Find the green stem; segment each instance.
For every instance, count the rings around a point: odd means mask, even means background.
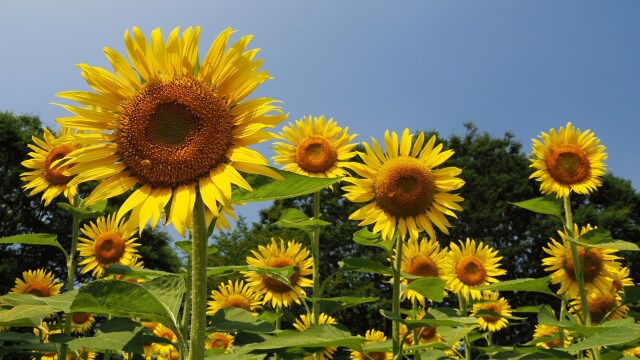
[[[76,266],[76,256],[79,233],[79,229],[81,220],[78,215],[72,215],[72,231],[71,248],[67,258],[67,292],[74,290]],[[69,336],[71,332],[72,313],[70,312],[65,314],[64,330],[64,334]],[[68,350],[68,345],[64,342],[60,349],[59,359],[66,359]],[[76,195],[73,202],[72,206],[77,206],[80,202],[79,195]]]
[[[464,296],[460,291],[458,295],[460,309],[462,312],[463,317],[468,315],[468,314],[466,298]],[[470,360],[471,358],[471,346],[470,346],[468,334],[467,333],[464,337],[465,360]]]
[[[183,335],[188,333],[189,321],[191,313],[191,285],[191,281],[192,263],[191,254],[187,257],[186,272],[187,273],[186,280],[186,289],[184,299],[184,305],[181,319],[180,324],[180,331]]]
[[[402,257],[402,251],[403,239],[398,236],[399,232],[397,228],[393,236],[396,247],[396,256],[392,271],[393,277],[393,287],[392,312],[396,318],[400,318],[400,299],[401,295],[400,290],[400,284]],[[402,350],[400,342],[400,325],[399,321],[394,320],[392,326],[393,359],[402,359]]]
[[[560,310],[559,318],[558,319],[560,323],[564,318],[565,313],[567,305],[564,299],[562,299]],[[564,331],[563,329],[558,327],[559,339],[559,347],[564,348],[564,340],[565,342],[564,335]]]
[[[493,332],[490,331],[487,335],[487,342],[489,347],[491,347],[493,344],[492,338]],[[490,360],[494,359],[493,356],[493,351],[491,350],[488,355]]]
[[[191,307],[191,329],[189,347],[189,360],[200,360],[204,358],[204,347],[206,327],[207,274],[207,251],[208,241],[204,204],[199,190],[196,194],[196,198],[192,215],[193,221],[192,232],[192,250],[191,289],[192,296]]]
[[[276,330],[276,334],[279,335],[278,333],[279,333],[281,329],[281,325],[282,309],[281,307],[277,307],[276,310],[276,325],[275,323]],[[275,355],[275,360],[279,360],[282,358],[281,357],[277,352]]]
[[[413,331],[413,336],[414,334],[412,345],[419,345],[420,343],[420,333],[425,329],[423,328],[418,328]],[[412,305],[414,311],[418,311],[417,310],[420,306],[419,302],[417,298],[418,297],[414,297]],[[415,350],[414,355],[414,360],[420,360],[421,358],[421,350]],[[428,301],[425,297],[425,303]],[[425,314],[427,310],[425,307]]]
[[[315,227],[313,231],[312,242],[313,273],[313,299],[319,299],[321,296],[321,292],[319,268],[319,249],[320,231],[320,227]],[[313,199],[314,203],[313,208],[313,216],[314,220],[318,220],[320,216],[320,190],[314,193]],[[312,306],[313,308],[313,319],[312,324],[319,324],[319,320],[320,308],[318,302],[314,301]]]
[[[578,253],[577,243],[571,242],[570,243],[571,252],[574,266],[574,271],[578,285],[584,319],[584,323],[587,327],[591,325],[590,313],[584,280],[583,263],[586,254],[583,254],[583,258],[581,260]],[[575,239],[574,226],[571,209],[570,201],[568,196],[564,196],[564,206],[565,212],[567,233],[571,238]]]

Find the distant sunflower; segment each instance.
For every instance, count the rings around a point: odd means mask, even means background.
[[[273,237],[271,243],[266,246],[259,245],[258,251],[252,250],[253,257],[247,257],[247,261],[248,265],[259,267],[266,267],[279,268],[291,266],[297,267],[297,271],[292,274],[289,279],[290,285],[255,271],[247,271],[243,273],[249,284],[256,292],[264,295],[263,304],[270,303],[274,307],[288,307],[294,303],[300,304],[300,296],[305,296],[306,294],[302,287],[312,287],[313,281],[307,277],[312,274],[312,260],[309,250],[301,246],[303,245],[295,241],[288,241],[285,247],[285,241],[280,239],[279,245]]]
[[[571,332],[563,329],[563,346],[560,346],[560,337],[559,328],[555,326],[537,324],[534,331],[533,340],[542,339],[545,341],[536,342],[536,346],[542,347],[546,349],[556,348],[561,347],[567,347],[572,344],[572,339]]]
[[[579,289],[577,279],[574,268],[574,261],[571,250],[570,245],[566,239],[568,235],[566,231],[559,231],[562,243],[552,239],[543,250],[551,256],[543,259],[543,264],[546,272],[552,272],[550,276],[552,284],[561,284],[558,294],[565,295],[571,299],[577,298],[579,294]],[[621,265],[616,261],[620,258],[614,254],[618,251],[613,249],[591,248],[586,252],[586,258],[584,247],[578,246],[578,253],[579,260],[584,262],[584,282],[587,293],[594,292],[608,292],[612,286],[613,278],[614,275]],[[581,236],[594,229],[589,225],[582,227],[578,232],[578,226],[575,224],[574,234]]]
[[[512,315],[511,308],[506,299],[498,296],[500,295],[496,292],[491,291],[487,291],[483,293],[481,301],[473,305],[471,316],[478,316],[478,323],[482,331],[496,332],[505,328],[508,326],[508,320],[502,316],[508,317]],[[477,315],[477,313],[482,310],[486,310],[490,311],[501,316],[484,315]]]
[[[29,195],[32,196],[42,192],[42,199],[46,207],[55,198],[62,193],[72,205],[77,192],[77,185],[69,184],[74,176],[64,174],[65,170],[69,169],[70,165],[61,165],[59,160],[63,159],[67,155],[81,146],[71,141],[61,141],[57,138],[45,127],[42,139],[32,135],[32,139],[35,144],[29,144],[28,147],[33,151],[28,154],[30,158],[20,163],[25,167],[33,170],[21,173],[21,181],[29,182],[22,187],[26,190],[30,190]],[[73,129],[62,127],[58,132],[58,137],[73,135]]]
[[[632,278],[630,276],[630,269],[627,267],[621,267],[618,271],[614,271],[612,275],[612,291],[619,292],[623,292],[625,287],[629,286],[633,286],[635,285]]]
[[[75,177],[68,185],[73,185],[92,180],[104,180],[86,199],[87,205],[122,194],[140,184],[119,209],[118,219],[133,209],[130,222],[142,230],[149,219],[155,228],[163,209],[167,209],[167,219],[182,236],[191,225],[192,212],[198,188],[208,212],[218,216],[218,207],[230,203],[232,184],[251,191],[250,186],[238,171],[280,177],[267,167],[268,161],[258,152],[246,147],[272,138],[264,129],[273,127],[286,117],[269,97],[243,101],[260,84],[270,78],[266,71],[260,71],[261,60],[255,59],[258,49],[246,50],[252,36],[243,37],[226,49],[232,30],[228,28],[221,32],[204,56],[198,50],[200,27],[187,28],[179,35],[179,28],[172,29],[165,43],[160,29],[152,30],[149,42],[138,28],[133,27],[133,39],[127,29],[124,40],[129,61],[112,49],[105,47],[104,51],[115,72],[85,64],[78,65],[85,79],[95,92],[73,91],[58,93],[59,97],[78,102],[80,106],[60,105],[75,115],[57,120],[59,124],[87,131],[74,135],[75,142],[90,145],[68,155],[69,164],[74,164],[67,172]]]
[[[590,316],[592,324],[596,325],[608,320],[613,320],[625,318],[629,309],[629,307],[625,305],[620,306],[621,298],[617,293],[612,292],[598,293],[594,292],[587,295]],[[571,308],[569,312],[582,314],[582,303],[580,298],[577,298],[570,303]]]
[[[178,339],[174,332],[160,323],[158,322],[153,330],[153,335],[166,339],[173,343],[177,343]],[[152,348],[155,353],[165,356],[173,356],[173,354],[179,354],[178,348],[172,344],[160,343],[152,343]]]
[[[604,161],[607,157],[604,146],[599,144],[600,140],[589,130],[582,132],[574,127],[569,121],[565,127],[561,127],[557,132],[552,128],[548,134],[543,132],[540,136],[542,141],[533,138],[533,156],[530,167],[537,169],[530,177],[541,182],[540,189],[543,194],[556,194],[557,198],[568,196],[571,191],[581,194],[589,194],[602,184],[601,178],[604,174],[605,168]]]
[[[22,279],[16,277],[15,286],[11,289],[10,293],[15,294],[31,294],[40,297],[48,297],[58,295],[63,284],[57,281],[52,272],[44,269],[38,269],[34,271],[30,270],[22,272]]]
[[[420,344],[424,344],[436,342],[443,342],[444,338],[437,332],[437,328],[434,326],[427,326],[417,329],[418,341],[416,344],[415,338],[416,332],[412,331],[407,335],[408,328],[404,324],[400,324],[400,337],[405,339],[405,345],[409,346],[414,345]],[[423,311],[421,311],[410,319],[414,320],[418,320],[423,319],[426,314],[427,313]]]
[[[633,357],[640,358],[640,346],[636,346],[636,347],[625,349],[622,354]]]
[[[340,128],[332,118],[326,121],[324,116],[316,117],[306,116],[301,119],[284,127],[280,133],[274,137],[284,141],[274,143],[273,149],[277,155],[273,157],[274,164],[284,164],[283,169],[307,176],[332,178],[346,175],[348,174],[344,167],[349,165],[347,161],[357,154],[351,150],[358,144],[350,142],[358,135],[348,135],[348,128]]]
[[[454,243],[450,243],[450,250],[447,256],[447,260],[443,274],[443,278],[447,281],[447,288],[451,291],[467,299],[482,299],[482,292],[475,287],[497,282],[499,281],[494,277],[506,274],[506,270],[500,269],[499,261],[503,258],[498,256],[498,251],[494,251],[487,245],[485,245],[481,242],[476,244],[475,240],[467,238],[464,244],[460,240],[460,246]]]
[[[87,312],[75,312],[71,314],[71,332],[78,334],[85,334],[89,330],[90,330],[95,322],[95,319],[93,315]]]
[[[410,239],[403,244],[401,268],[401,272],[415,276],[426,277],[440,277],[442,274],[442,269],[446,260],[446,251],[441,251],[439,243],[434,238],[427,240],[423,238],[419,241],[415,239]],[[412,290],[405,289],[403,295],[412,301],[416,298],[423,307],[425,303],[424,296]],[[403,278],[402,281],[403,284],[409,284],[415,280]]]
[[[207,315],[212,316],[219,310],[223,308],[232,307],[241,308],[254,313],[258,309],[261,307],[261,299],[258,293],[255,292],[252,287],[247,284],[242,280],[236,280],[235,285],[230,279],[227,284],[221,283],[218,288],[218,290],[213,290],[211,293],[211,300],[208,300],[207,305],[208,303]]]
[[[215,332],[208,334],[205,340],[205,349],[221,349],[227,351],[233,346],[234,338],[232,334],[225,332]]]
[[[311,326],[311,319],[308,314],[303,314],[298,318],[296,319],[293,325],[296,329],[302,332],[310,328]],[[320,353],[319,358],[321,360],[333,359],[333,355],[337,349],[334,345],[323,349]],[[337,324],[337,321],[332,317],[324,313],[319,313],[319,325],[327,324],[329,325],[333,324]],[[314,359],[314,355],[309,355],[304,358],[304,360],[310,360]]]
[[[111,214],[106,217],[100,217],[96,221],[86,225],[82,229],[82,233],[87,237],[79,237],[78,251],[81,257],[86,257],[77,265],[85,265],[80,272],[85,273],[91,271],[93,275],[99,278],[103,275],[104,269],[110,265],[115,264],[130,266],[138,259],[136,247],[140,245],[134,237],[136,231],[129,228],[126,221],[118,221],[115,215]]]
[[[354,163],[351,167],[361,178],[347,177],[343,180],[352,184],[343,188],[346,192],[344,196],[350,201],[368,203],[350,215],[350,220],[360,220],[359,226],[374,224],[373,233],[380,233],[385,240],[391,240],[397,227],[403,240],[408,232],[411,238],[418,238],[419,231],[426,231],[431,238],[435,238],[434,225],[444,233],[448,234],[449,221],[446,216],[457,217],[452,210],[461,211],[460,203],[463,198],[450,192],[461,188],[465,181],[457,177],[462,171],[456,167],[437,168],[453,155],[453,150],[442,151],[442,144],[435,145],[436,137],[432,136],[425,145],[425,134],[421,132],[414,143],[408,129],[405,129],[399,142],[396,133],[386,132],[384,138],[387,153],[384,153],[376,140],[372,138],[373,148],[364,142],[365,153],[358,153],[364,163]]]
[[[369,357],[375,360],[391,360],[393,356],[392,352],[366,352],[366,357],[363,353],[356,351],[352,351],[350,355],[350,360],[365,360]],[[366,332],[365,336],[366,340],[363,345],[386,341],[387,339],[383,332],[376,330],[371,329]]]

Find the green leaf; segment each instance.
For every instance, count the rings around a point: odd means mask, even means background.
[[[350,307],[368,303],[376,302],[380,299],[376,297],[351,297],[341,296],[343,297],[325,298],[305,298],[306,301],[314,302],[318,303],[322,312],[329,314],[339,310],[343,310]]]
[[[232,266],[227,266],[211,267],[207,268],[207,276],[211,276],[230,275],[236,272],[246,271],[248,270],[248,266],[244,265],[230,265]]]
[[[253,188],[253,192],[242,189],[236,189],[233,194],[232,198],[232,202],[253,202],[291,198],[314,193],[340,181],[342,177],[332,178],[326,178],[310,177],[286,171],[270,168],[283,177],[283,181],[264,176],[256,176],[249,181]]]
[[[172,275],[176,275],[171,273],[158,270],[154,270],[148,269],[131,267],[117,264],[112,264],[105,268],[105,275],[123,275],[125,279],[131,278],[136,279],[143,279],[148,280],[163,276]]]
[[[539,292],[556,296],[555,293],[550,290],[548,286],[550,281],[550,277],[544,277],[535,279],[531,278],[502,281],[488,285],[475,287],[476,290],[507,291],[526,291]]]
[[[340,266],[340,271],[346,271],[367,272],[380,274],[390,276],[393,274],[389,267],[376,261],[368,259],[360,258],[347,258],[342,261],[337,262]]]
[[[594,335],[581,342],[573,344],[563,350],[571,352],[584,350],[596,347],[604,346],[619,345],[634,342],[640,339],[640,325],[636,324],[633,324],[629,326],[621,326],[610,328],[606,331]]]
[[[59,248],[67,257],[67,252],[60,244],[57,240],[57,236],[54,234],[46,234],[42,233],[40,234],[28,234],[18,235],[2,238],[0,238],[0,244],[13,244],[11,243],[19,244],[36,245],[53,246]]]
[[[310,218],[305,215],[302,211],[296,209],[291,208],[282,210],[280,218],[276,223],[278,225],[284,228],[294,228],[302,230],[306,232],[310,232],[317,228],[325,227],[331,225],[331,223],[323,220]]]
[[[562,220],[562,206],[563,206],[561,201],[552,197],[546,196],[513,203],[510,204],[538,213],[555,216]]]
[[[13,332],[9,331],[2,331],[0,334],[0,342],[11,341],[9,342],[32,343],[38,343],[40,340],[40,338],[32,333]]]
[[[353,238],[354,242],[366,246],[371,246],[383,248],[389,254],[391,254],[393,245],[392,241],[384,241],[378,233],[375,234],[364,228],[353,234]]]
[[[636,285],[637,286],[628,286],[624,287],[624,292],[622,295],[622,300],[621,305],[624,305],[640,301],[640,286]]]
[[[0,326],[9,326],[18,327],[22,326],[33,327],[40,326],[41,320],[58,311],[57,308],[47,305],[17,305],[10,309],[2,311],[0,311]]]
[[[439,302],[443,300],[446,281],[440,278],[434,277],[427,277],[414,280],[409,284],[407,288],[414,291],[423,296],[429,299]]]
[[[176,275],[168,275],[166,276],[158,277],[150,281],[140,283],[140,286],[144,288],[169,309],[173,317],[177,320],[182,301],[182,297],[185,292],[186,288],[184,279],[180,276]]]
[[[594,229],[584,234],[577,239],[567,238],[568,240],[583,246],[598,248],[612,249],[624,251],[640,251],[640,247],[633,243],[626,241],[613,239],[609,231],[604,229]]]
[[[275,331],[275,327],[271,323],[261,320],[256,316],[244,309],[233,307],[228,307],[220,310],[215,313],[211,321],[212,326],[207,329],[207,331],[233,332],[237,331],[241,331],[253,333],[270,333]]]
[[[185,252],[187,256],[191,256],[192,252],[192,242],[187,240],[182,240],[184,241],[179,241],[175,242],[176,247],[180,249]],[[207,256],[209,257],[219,252],[218,248],[214,245],[210,244],[207,248]]]
[[[87,207],[82,206],[78,207],[71,206],[70,204],[61,202],[57,203],[58,207],[64,210],[80,220],[95,218],[102,216],[107,204],[107,200],[103,200],[95,204]]]
[[[428,326],[432,326],[436,327],[441,326],[466,326],[476,324],[477,319],[474,317],[459,317],[437,312],[433,313],[431,311],[422,319],[417,320],[405,319],[396,315],[390,311],[382,309],[380,312],[382,316],[391,320],[399,322],[406,325],[409,330],[415,329]]]
[[[280,349],[297,347],[304,348],[321,349],[332,346],[349,348],[358,350],[362,350],[361,344],[366,340],[364,338],[352,336],[348,331],[341,330],[331,325],[314,325],[302,332],[292,331],[284,332],[279,336],[274,338],[270,338],[263,342],[249,345],[244,347],[244,350],[254,352],[269,352]]]
[[[89,349],[94,351],[99,350],[123,351],[140,353],[144,353],[143,342],[143,337],[141,332],[144,328],[138,323],[126,318],[114,318],[100,325],[93,336],[89,337],[75,339],[68,342],[69,348],[75,350],[81,348]]]

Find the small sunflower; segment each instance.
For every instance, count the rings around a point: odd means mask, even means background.
[[[612,291],[619,292],[623,292],[625,287],[629,286],[633,286],[635,285],[632,278],[630,276],[630,269],[627,267],[621,267],[621,268],[613,272],[612,277]]]
[[[160,29],[152,30],[150,42],[138,28],[134,26],[132,35],[127,29],[124,39],[129,61],[113,49],[105,48],[104,52],[115,72],[83,64],[78,65],[84,78],[94,91],[70,91],[57,94],[61,98],[77,102],[77,105],[60,105],[75,115],[57,119],[58,124],[83,130],[73,136],[76,142],[87,146],[68,155],[68,175],[76,175],[69,184],[73,185],[92,180],[103,180],[86,199],[87,206],[135,189],[119,209],[118,219],[130,211],[131,224],[142,230],[148,220],[154,228],[165,208],[167,220],[182,236],[190,225],[197,191],[201,193],[209,219],[219,215],[218,207],[229,203],[233,184],[251,191],[251,187],[238,171],[280,177],[267,166],[269,162],[259,153],[246,147],[270,139],[271,135],[263,130],[275,126],[286,118],[270,98],[245,99],[259,85],[270,78],[266,71],[260,71],[261,60],[255,58],[259,49],[246,49],[252,36],[245,36],[227,48],[232,29],[222,31],[205,54],[198,51],[200,28],[172,29],[165,42]]]
[[[208,304],[207,315],[212,316],[219,310],[223,308],[232,307],[241,308],[254,313],[261,305],[261,300],[259,294],[254,291],[252,287],[251,287],[242,280],[237,280],[234,284],[230,279],[227,284],[221,283],[218,288],[218,290],[213,290],[211,293],[211,299],[206,303]]]
[[[340,128],[332,118],[326,121],[324,116],[316,117],[306,116],[301,119],[284,127],[276,138],[284,141],[274,143],[273,149],[277,155],[273,157],[274,164],[284,164],[283,169],[307,176],[331,178],[348,175],[345,167],[349,165],[348,160],[354,157],[356,153],[352,151],[356,144],[350,142],[358,135],[348,135],[348,128]]]
[[[401,272],[415,276],[426,277],[440,277],[442,274],[442,269],[446,260],[446,251],[441,251],[439,243],[433,238],[429,240],[423,238],[419,241],[416,239],[410,239],[403,244],[401,268]],[[424,296],[412,290],[405,289],[402,295],[412,301],[416,298],[422,306],[426,305]],[[409,279],[403,278],[402,283],[408,285],[416,279]]]
[[[177,343],[178,339],[174,332],[160,323],[157,323],[153,331],[153,335],[163,338],[167,339],[173,343]],[[173,354],[179,354],[178,349],[173,344],[159,343],[152,343],[153,352],[165,356],[173,356]]]
[[[399,229],[401,238],[405,238],[408,231],[411,238],[418,238],[419,231],[426,231],[431,238],[435,238],[434,225],[444,233],[448,234],[449,221],[446,216],[457,218],[453,210],[461,211],[460,203],[463,198],[450,192],[461,188],[465,182],[457,177],[461,172],[460,168],[452,167],[437,168],[453,155],[453,150],[442,151],[442,144],[435,145],[436,137],[432,136],[425,145],[425,134],[421,132],[414,143],[408,129],[405,129],[399,142],[396,133],[386,132],[384,138],[387,153],[385,154],[376,140],[372,138],[373,148],[364,142],[365,153],[358,153],[364,164],[354,163],[351,167],[361,178],[347,177],[343,180],[353,184],[342,188],[346,191],[344,197],[353,202],[364,202],[368,203],[349,216],[350,220],[360,220],[359,226],[374,224],[373,233],[380,233],[385,240],[392,239],[395,229]]]
[[[106,217],[102,217],[91,223],[84,226],[81,232],[87,237],[79,237],[78,251],[80,256],[85,258],[77,264],[84,266],[80,272],[85,273],[91,271],[93,275],[99,278],[103,275],[104,269],[110,265],[115,264],[130,266],[135,265],[136,260],[138,259],[136,247],[140,245],[134,237],[136,231],[129,229],[126,221],[118,221],[115,215],[111,214]]]
[[[78,334],[84,334],[91,329],[94,323],[95,323],[95,319],[93,315],[87,312],[74,312],[71,316],[71,327],[72,325],[71,332]]]
[[[418,338],[419,344],[424,344],[436,342],[443,342],[444,338],[437,332],[437,328],[433,326],[426,326],[418,329]],[[400,338],[405,338],[405,346],[417,345],[415,342],[415,333],[413,330],[407,335],[408,328],[404,324],[400,324]]]
[[[49,336],[52,334],[61,334],[62,330],[56,324],[51,326],[55,328],[50,328],[50,324],[46,322],[42,322],[40,326],[33,328],[33,334],[40,338],[42,343],[49,343]],[[31,359],[50,360],[57,360],[58,356],[56,351],[47,351],[39,353],[39,357],[34,357]]]
[[[541,133],[542,142],[533,138],[533,157],[531,166],[537,170],[529,177],[541,182],[540,189],[543,194],[555,194],[558,198],[568,196],[571,191],[581,194],[589,194],[602,184],[601,178],[604,174],[605,168],[604,161],[607,157],[604,146],[599,144],[600,140],[589,130],[582,132],[574,127],[569,121],[565,127],[561,127],[557,132],[551,128],[549,134]]]
[[[57,281],[52,272],[44,269],[38,269],[34,271],[32,270],[25,271],[21,274],[23,279],[17,278],[15,282],[15,286],[11,289],[10,293],[17,294],[31,294],[40,297],[48,297],[58,295],[63,284]]]
[[[565,295],[571,299],[577,298],[579,294],[579,289],[574,267],[574,261],[569,242],[565,239],[569,236],[566,231],[558,231],[563,242],[559,242],[552,238],[551,240],[543,250],[551,256],[543,259],[543,264],[546,272],[552,272],[551,276],[551,283],[556,284],[562,283],[557,294]],[[578,259],[584,263],[584,282],[587,293],[594,292],[608,292],[612,285],[614,275],[621,265],[616,261],[620,257],[613,255],[618,251],[613,249],[591,248],[586,252],[586,257],[584,247],[578,246]],[[578,232],[578,226],[575,224],[574,233],[580,236],[594,229],[589,225],[582,227]]]
[[[291,266],[297,267],[297,270],[293,273],[289,279],[290,285],[270,277],[261,274],[255,271],[247,271],[243,273],[249,284],[256,292],[264,295],[263,304],[270,303],[274,307],[288,307],[294,302],[300,305],[300,297],[307,295],[303,288],[312,286],[313,282],[307,277],[312,274],[312,260],[309,250],[305,248],[299,243],[295,241],[288,241],[285,247],[285,241],[281,239],[279,245],[273,237],[271,243],[266,246],[259,245],[258,251],[252,250],[254,257],[247,257],[247,261],[248,265],[259,267],[266,267],[279,268]]]
[[[544,338],[545,341],[536,342],[536,346],[542,347],[548,349],[556,348],[560,347],[560,343],[559,328],[555,326],[537,324],[534,331],[533,338],[534,340]],[[572,344],[572,340],[571,331],[563,330],[563,347],[567,347]]]
[[[622,354],[633,357],[640,358],[640,346],[636,346],[636,347],[625,349]]]
[[[625,318],[629,309],[629,307],[625,305],[620,306],[621,298],[617,293],[609,291],[611,292],[599,293],[594,292],[587,295],[590,316],[592,324],[596,325],[608,320],[613,320]],[[577,298],[570,303],[571,308],[570,311],[575,314],[582,313],[582,303],[580,298]]]
[[[294,322],[293,326],[298,330],[302,332],[306,330],[311,327],[311,319],[308,314],[303,314]],[[319,355],[319,359],[322,360],[333,359],[333,355],[337,349],[334,345],[323,349]],[[319,313],[319,324],[337,324],[337,321],[332,317],[324,313]],[[304,360],[313,360],[315,356],[309,355],[304,358]]]
[[[489,291],[485,291],[480,302],[474,304],[471,316],[476,316],[477,313],[482,310],[488,310],[493,312],[499,316],[485,315],[480,315],[477,320],[481,330],[485,331],[494,332],[501,330],[507,327],[508,323],[508,320],[502,316],[508,317],[512,315],[511,308],[507,300],[499,296],[498,292]]]
[[[70,141],[60,141],[45,127],[42,139],[32,135],[32,139],[35,144],[29,144],[28,147],[33,151],[28,154],[30,158],[20,163],[25,167],[32,170],[21,174],[21,181],[29,182],[22,187],[26,190],[30,190],[29,195],[31,196],[43,192],[42,197],[46,207],[50,202],[60,194],[64,195],[72,205],[77,192],[77,185],[70,184],[73,176],[65,175],[64,171],[69,169],[70,165],[61,165],[59,160],[63,159],[66,155],[79,148],[80,146]],[[73,130],[69,128],[63,127],[58,131],[58,137],[73,135]]]
[[[365,360],[370,358],[376,360],[391,360],[393,356],[392,352],[366,352],[366,355],[360,352],[356,351],[352,351],[350,355],[350,360]],[[371,329],[366,332],[365,336],[366,340],[363,345],[380,342],[386,341],[387,339],[383,332],[376,330]]]
[[[476,287],[498,282],[495,276],[505,275],[506,271],[500,268],[499,261],[503,258],[498,256],[498,251],[494,251],[488,246],[480,242],[476,244],[475,240],[467,238],[465,242],[460,241],[460,246],[454,243],[451,243],[442,277],[447,281],[447,288],[451,291],[467,299],[482,299],[482,292],[474,288]]]
[[[215,332],[208,334],[205,340],[205,349],[222,349],[226,352],[233,346],[234,336],[229,333],[225,332]]]

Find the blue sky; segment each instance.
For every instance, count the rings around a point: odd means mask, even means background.
[[[109,68],[101,47],[108,46],[123,52],[123,31],[136,25],[146,33],[159,26],[166,35],[175,26],[201,25],[201,48],[206,48],[220,31],[228,26],[238,30],[235,36],[254,34],[253,47],[261,48],[259,56],[274,79],[262,85],[254,95],[271,97],[282,101],[283,111],[290,113],[287,123],[307,115],[332,117],[358,135],[357,141],[369,141],[371,137],[381,138],[386,128],[400,133],[404,128],[440,131],[441,135],[464,134],[463,122],[472,121],[482,130],[498,136],[510,130],[529,152],[530,139],[570,121],[577,127],[594,131],[610,154],[606,165],[616,175],[630,180],[637,190],[640,185],[640,24],[640,1],[437,1],[418,0],[393,2],[373,1],[165,1],[34,1],[24,0],[4,3],[0,17],[0,32],[3,36],[0,64],[0,110],[39,115],[46,124],[55,128],[54,118],[68,115],[54,104],[56,92],[88,88],[74,64],[82,63]],[[254,220],[261,205],[244,207],[240,213]]]

